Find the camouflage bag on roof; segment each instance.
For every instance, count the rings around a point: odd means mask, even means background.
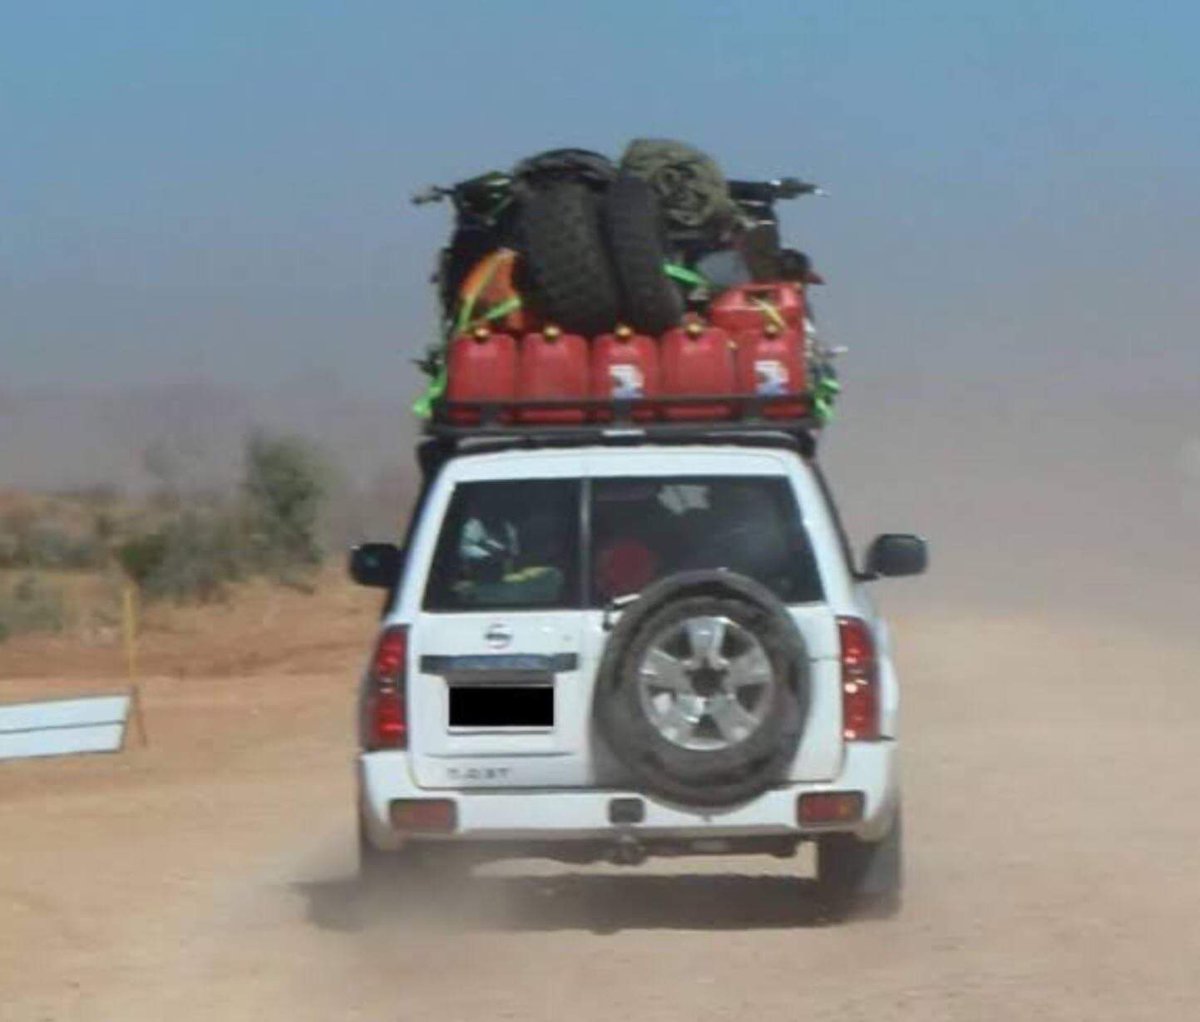
[[[637,139],[630,143],[621,160],[620,169],[650,182],[659,197],[669,230],[718,236],[722,235],[738,221],[738,208],[729,195],[727,182],[718,164],[706,154],[687,144],[673,140]]]

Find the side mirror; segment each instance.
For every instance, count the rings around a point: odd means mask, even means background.
[[[357,584],[368,587],[390,589],[396,582],[401,567],[402,551],[395,544],[385,543],[366,543],[353,548],[350,554],[348,567],[350,576]]]
[[[895,577],[919,575],[926,571],[928,560],[927,546],[924,538],[909,534],[882,534],[873,541],[866,555],[865,572],[868,577]]]

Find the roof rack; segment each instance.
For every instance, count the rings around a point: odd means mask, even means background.
[[[810,435],[821,428],[822,422],[813,412],[813,395],[807,391],[774,395],[716,394],[675,396],[633,400],[592,399],[504,402],[436,402],[423,432],[430,436],[456,440],[494,437],[551,439],[580,443],[610,442],[618,438],[655,442],[666,439],[692,439],[720,434],[762,432]],[[676,418],[660,417],[674,409],[683,414]],[[805,413],[798,416],[789,414],[799,406]]]
[[[795,403],[797,395],[767,398],[707,395],[702,398],[682,398],[678,404],[731,404],[742,415],[738,418],[687,421],[635,420],[632,413],[651,403],[660,407],[676,399],[656,399],[652,402],[614,404],[610,401],[543,402],[497,405],[441,402],[435,406],[433,418],[425,426],[426,437],[418,446],[418,459],[426,479],[453,457],[510,450],[560,448],[584,446],[635,446],[647,444],[666,446],[739,444],[747,447],[784,448],[809,459],[815,456],[820,422],[814,418],[769,418],[762,414],[765,407],[782,402]],[[554,424],[513,422],[513,414],[517,410],[576,410],[592,407],[612,416],[611,421]],[[465,413],[480,416],[479,424],[456,424],[450,421]]]
[[[589,445],[615,447],[651,443],[657,446],[689,446],[735,444],[739,446],[793,451],[808,460],[816,456],[816,442],[812,435],[803,431],[743,432],[726,431],[710,434],[698,431],[687,435],[640,437],[628,433],[593,437]],[[457,457],[517,450],[542,450],[582,446],[579,437],[520,435],[498,436],[459,438],[429,437],[417,444],[417,457],[423,478],[428,479],[447,462]]]

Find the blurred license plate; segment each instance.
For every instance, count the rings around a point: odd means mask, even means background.
[[[554,690],[552,685],[451,685],[449,692],[449,727],[454,728],[552,728],[554,724]]]

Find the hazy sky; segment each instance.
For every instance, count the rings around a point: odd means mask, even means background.
[[[391,374],[426,341],[434,313],[426,278],[449,211],[407,206],[408,193],[430,182],[448,182],[549,146],[580,145],[616,153],[632,135],[676,135],[705,146],[738,176],[796,173],[825,183],[832,197],[793,204],[787,223],[830,278],[819,304],[828,331],[853,348],[848,370],[1074,372],[1082,359],[1112,380],[1197,374],[1200,140],[1200,5],[1186,2],[782,2],[708,5],[691,0],[448,3],[271,1],[179,3],[78,0],[4,5],[0,34],[0,391],[152,382],[184,376],[226,382],[340,379],[348,389],[380,397],[412,377]]]

